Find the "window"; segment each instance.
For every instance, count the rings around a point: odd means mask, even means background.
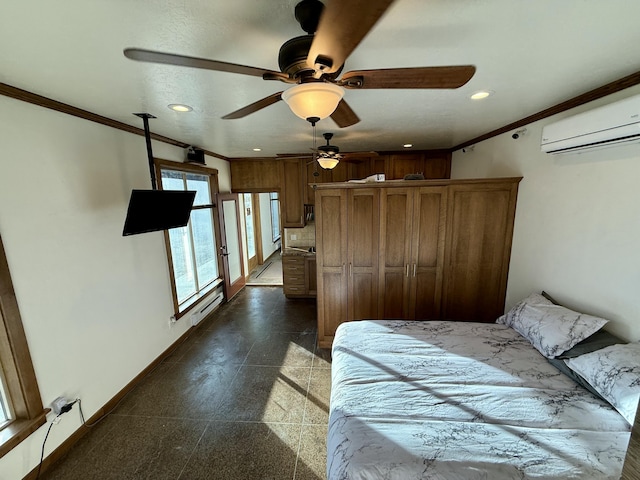
[[[216,213],[213,200],[217,189],[217,171],[195,166],[183,166],[174,162],[156,161],[160,168],[160,182],[162,190],[186,190],[197,191],[188,226],[168,230],[165,234],[170,258],[170,267],[172,278],[175,310],[178,318],[221,282],[217,251]]]
[[[46,412],[43,407],[23,328],[3,246],[0,238],[0,457],[4,455],[46,422]]]
[[[280,225],[279,202],[279,196],[278,192],[269,192],[270,200],[271,221],[272,229],[272,238],[274,243],[280,239]]]

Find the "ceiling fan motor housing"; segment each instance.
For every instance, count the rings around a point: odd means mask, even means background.
[[[281,72],[288,74],[291,77],[305,76],[302,72],[308,72],[308,75],[313,75],[313,70],[307,63],[307,59],[308,53],[314,38],[314,35],[306,35],[295,37],[289,40],[282,45],[279,52],[278,61]]]

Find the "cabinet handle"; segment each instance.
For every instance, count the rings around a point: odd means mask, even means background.
[[[406,277],[409,277],[409,264],[406,264],[406,271],[405,273]]]
[[[413,265],[413,277],[416,277],[417,265],[415,262]]]
[[[342,275],[346,274],[345,273],[345,265],[343,262],[342,267]]]
[[[349,275],[351,278],[352,274],[352,263],[349,263]]]

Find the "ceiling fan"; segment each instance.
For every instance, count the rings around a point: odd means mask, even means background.
[[[323,162],[328,165],[332,163],[330,161],[336,160],[334,166],[340,161],[353,162],[357,162],[367,158],[377,157],[378,153],[374,151],[364,152],[354,152],[340,153],[340,147],[329,144],[334,135],[335,134],[327,132],[322,135],[326,141],[326,145],[321,145],[316,148],[311,148],[312,152],[308,154],[277,154],[277,157],[282,158],[293,158],[308,159],[306,158],[317,160],[322,166]]]
[[[340,77],[346,59],[390,6],[394,0],[332,0],[326,6],[319,0],[302,0],[295,6],[295,16],[302,28],[307,34],[290,39],[281,46],[278,58],[280,72],[261,68],[182,55],[135,48],[126,48],[123,53],[127,58],[138,61],[184,66],[261,77],[265,80],[277,80],[294,86],[266,97],[222,117],[224,119],[238,119],[254,113],[283,99],[296,115],[313,122],[330,116],[341,129],[358,123],[360,119],[342,97],[345,89],[451,89],[461,87],[471,79],[476,70],[473,65],[399,68],[364,70],[346,72]]]

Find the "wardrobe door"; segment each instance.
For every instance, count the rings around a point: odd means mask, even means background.
[[[337,326],[347,320],[347,278],[346,274],[347,262],[347,191],[343,189],[330,189],[316,191],[315,217],[316,221],[316,250],[317,286],[318,340],[319,347],[330,348]]]
[[[380,214],[380,239],[379,282],[379,315],[385,319],[407,319],[411,318],[409,299],[410,279],[410,266],[412,221],[413,209],[413,188],[407,187],[403,188],[385,188],[381,189]]]
[[[448,204],[446,267],[444,277],[444,290],[443,315],[444,319],[492,322],[504,312],[504,305],[517,191],[517,183],[503,183],[494,184],[456,185],[450,186]]]
[[[378,319],[378,271],[379,201],[379,189],[374,188],[348,190],[348,209],[347,217],[348,229],[348,263],[347,267],[348,283],[348,320]]]
[[[411,255],[410,270],[411,282],[409,303],[410,307],[410,317],[419,320],[439,319],[441,314],[442,282],[445,244],[446,210],[447,187],[420,187],[414,191],[414,204],[412,220]]]

